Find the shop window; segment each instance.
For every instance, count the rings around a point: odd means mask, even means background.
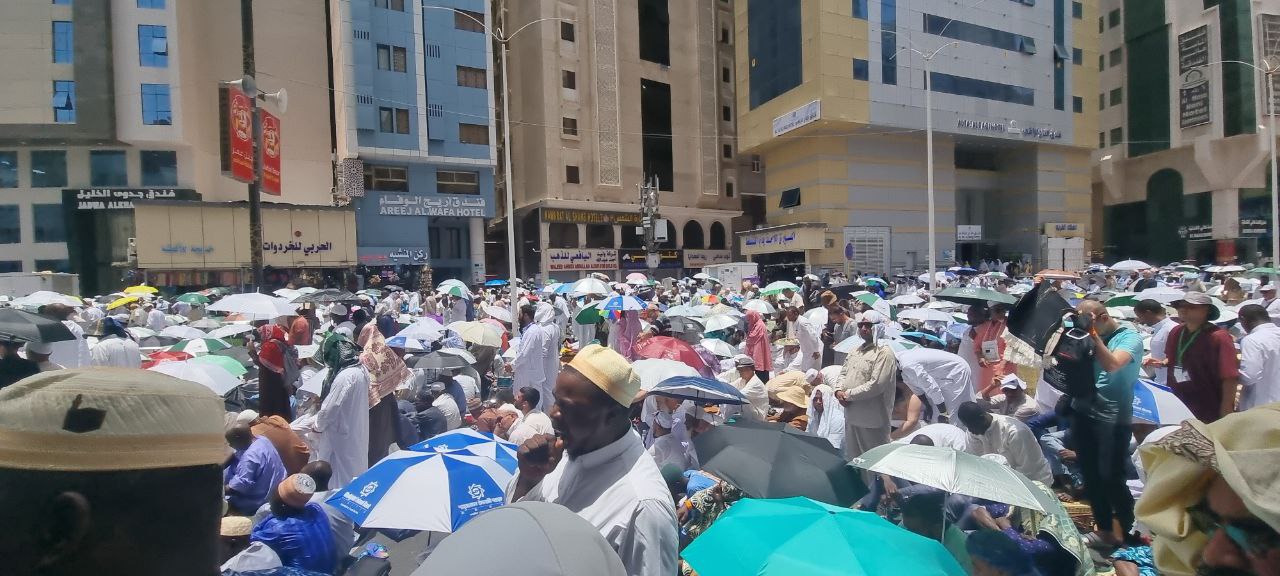
[[[122,150],[92,150],[90,154],[90,185],[95,186],[127,186],[127,161],[126,152]]]
[[[956,148],[954,154],[955,169],[994,171],[998,170],[997,154],[993,151],[987,151],[974,149]]]
[[[405,192],[409,190],[407,182],[407,169],[403,167],[371,164],[364,164],[364,189],[371,191]]]
[[[162,151],[142,150],[140,154],[140,160],[143,186],[177,186],[177,157],[175,151]]]
[[[66,238],[64,214],[61,204],[32,204],[32,217],[34,229],[34,242],[65,242]]]
[[[801,204],[801,191],[798,187],[792,189],[784,190],[781,195],[779,203],[779,208],[782,209],[794,208]]]
[[[454,194],[479,195],[479,172],[467,171],[452,171],[438,170],[436,174],[437,182],[437,192],[443,194]]]
[[[66,152],[62,150],[31,151],[31,188],[60,188],[67,186]]]

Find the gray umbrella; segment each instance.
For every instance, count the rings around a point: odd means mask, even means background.
[[[456,355],[443,353],[436,351],[421,357],[417,359],[413,365],[414,368],[427,369],[449,369],[465,367],[469,365],[466,359]]]
[[[621,576],[627,573],[616,553],[602,537],[595,527],[563,506],[544,502],[518,502],[481,513],[456,532],[443,540],[412,575],[469,574],[476,576],[507,576],[511,574],[530,576]],[[502,554],[494,554],[494,542],[503,542]]]
[[[311,293],[302,295],[291,302],[297,304],[306,303],[328,303],[358,300],[357,296],[344,290],[332,289],[322,289]]]
[[[15,309],[0,309],[0,340],[46,343],[74,340],[75,336],[61,321],[48,317]]]

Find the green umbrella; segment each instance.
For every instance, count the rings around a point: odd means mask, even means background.
[[[1257,267],[1250,269],[1247,273],[1247,275],[1254,276],[1273,275],[1277,275],[1277,270],[1272,267]]]
[[[799,287],[792,282],[784,281],[777,281],[767,285],[761,292],[762,295],[771,295],[778,294],[785,290],[799,291]]]
[[[896,576],[961,576],[966,573],[941,543],[901,528],[872,513],[833,506],[801,497],[771,500],[744,499],[735,503],[683,551],[683,558],[701,576],[736,576],[746,574],[761,576],[802,575],[806,576],[892,574]]]
[[[1110,298],[1105,301],[1105,305],[1109,307],[1124,306],[1135,306],[1139,300],[1137,298],[1137,293],[1128,292],[1126,293],[1119,293]]]
[[[598,308],[603,301],[598,301],[586,306],[575,315],[575,323],[583,325],[591,325],[595,324],[604,318],[604,313]]]
[[[242,376],[246,374],[247,370],[240,362],[233,358],[219,355],[206,355],[193,357],[190,362],[213,364],[220,367],[235,376]]]
[[[449,284],[440,286],[437,290],[437,293],[458,297],[468,297],[470,294],[466,287],[459,284]]]
[[[190,304],[200,304],[198,305],[208,304],[211,300],[206,296],[196,293],[188,293],[179,296],[175,299],[178,301]]]
[[[955,287],[945,289],[936,295],[937,299],[950,301],[968,305],[983,304],[1007,304],[1012,305],[1018,301],[1015,297],[989,289],[964,287]]]
[[[174,351],[181,351],[186,352],[194,356],[207,354],[232,347],[228,342],[218,338],[199,338],[197,339],[185,340],[167,348],[167,350]]]

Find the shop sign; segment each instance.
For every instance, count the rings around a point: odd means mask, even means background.
[[[378,214],[389,216],[434,216],[457,217],[486,217],[489,208],[487,199],[482,196],[458,195],[424,195],[381,193],[378,197]]]
[[[956,238],[957,242],[977,242],[982,240],[982,225],[957,225]]]
[[[1060,222],[1056,223],[1050,222],[1044,224],[1044,235],[1048,237],[1077,237],[1082,235],[1081,225],[1077,223],[1064,223]]]
[[[630,213],[600,212],[585,210],[554,208],[541,208],[541,221],[549,223],[592,224],[619,225],[641,225],[642,218],[640,212]]]
[[[225,175],[242,182],[249,183],[255,180],[254,154],[253,103],[251,97],[236,87],[222,83],[218,88],[219,95],[221,171]]]
[[[1205,223],[1200,225],[1192,225],[1180,226],[1178,230],[1179,237],[1186,240],[1207,240],[1212,238],[1213,232],[1213,226]]]
[[[88,189],[63,189],[63,204],[70,207],[73,211],[86,211],[134,209],[133,200],[200,200],[200,196],[194,189],[154,188],[92,188]]]
[[[1181,81],[1179,96],[1179,107],[1180,127],[1184,128],[1211,123],[1209,76],[1205,68],[1209,62],[1209,40],[1207,26],[1201,26],[1178,36],[1179,70]]]
[[[288,254],[296,252],[306,256],[332,251],[333,247],[333,243],[328,241],[317,243],[314,242],[305,244],[298,241],[291,241],[289,242],[263,242],[263,252],[274,254]]]
[[[160,247],[161,252],[167,254],[185,254],[189,253],[199,255],[210,254],[214,252],[215,248],[211,245],[197,245],[188,247],[186,244],[178,243],[170,243]]]
[[[258,109],[262,134],[262,145],[259,152],[262,169],[261,182],[261,193],[271,195],[281,195],[282,186],[281,171],[281,126],[280,119],[262,108]]]
[[[618,268],[618,250],[612,249],[545,249],[544,254],[547,261],[547,271],[598,270],[613,270]]]
[[[647,251],[643,249],[624,249],[618,250],[619,258],[618,269],[629,270],[641,270],[649,268],[647,260]],[[657,268],[662,269],[678,269],[683,267],[682,250],[657,250],[659,261]]]
[[[740,235],[742,246],[742,253],[746,255],[815,249],[823,249],[825,237],[823,228],[789,227],[757,231]]]
[[[728,263],[732,263],[732,253],[728,250],[694,250],[686,249],[684,252],[684,267],[692,269],[701,268],[708,266]]]
[[[1258,218],[1241,218],[1239,221],[1239,232],[1240,236],[1264,236],[1270,233],[1270,227],[1268,219]]]
[[[821,118],[821,100],[815,100],[775,118],[772,123],[772,135],[776,137],[816,121]]]
[[[374,252],[360,254],[358,258],[361,264],[385,265],[404,264],[426,264],[428,260],[428,253],[426,249],[416,248],[394,248],[389,250],[383,249],[378,249]],[[363,251],[371,249],[360,249]]]
[[[1062,132],[1051,127],[1019,127],[1016,120],[1011,119],[1006,122],[998,122],[964,119],[957,119],[957,129],[976,132],[986,132],[1008,136],[1020,136],[1024,138],[1046,140],[1058,140],[1063,138]]]
[[[138,268],[170,270],[246,269],[252,260],[248,207],[241,203],[162,202],[137,202],[134,214]],[[325,268],[354,266],[357,261],[354,211],[317,207],[296,207],[282,208],[277,205],[265,205],[260,215],[264,237],[261,246],[264,265],[278,268]]]

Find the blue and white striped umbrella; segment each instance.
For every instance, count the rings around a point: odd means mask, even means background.
[[[607,311],[640,311],[647,309],[647,304],[643,301],[633,296],[625,295],[617,295],[606,299],[600,308]]]
[[[482,432],[466,428],[461,428],[444,433],[410,446],[409,450],[421,452],[436,453],[463,451],[492,459],[513,474],[518,467],[516,453],[518,446],[499,438],[488,432]]]
[[[481,512],[504,505],[505,489],[514,474],[492,459],[465,451],[433,453],[400,450],[384,458],[333,496],[327,502],[338,509],[360,527],[435,531],[451,533]]]
[[[738,390],[732,386],[715,379],[695,376],[675,376],[662,381],[649,390],[648,394],[711,404],[743,405],[748,402],[745,396]]]
[[[1158,425],[1176,425],[1194,416],[1184,403],[1176,397],[1172,390],[1153,381],[1141,379],[1134,384],[1133,413],[1133,419]]]

